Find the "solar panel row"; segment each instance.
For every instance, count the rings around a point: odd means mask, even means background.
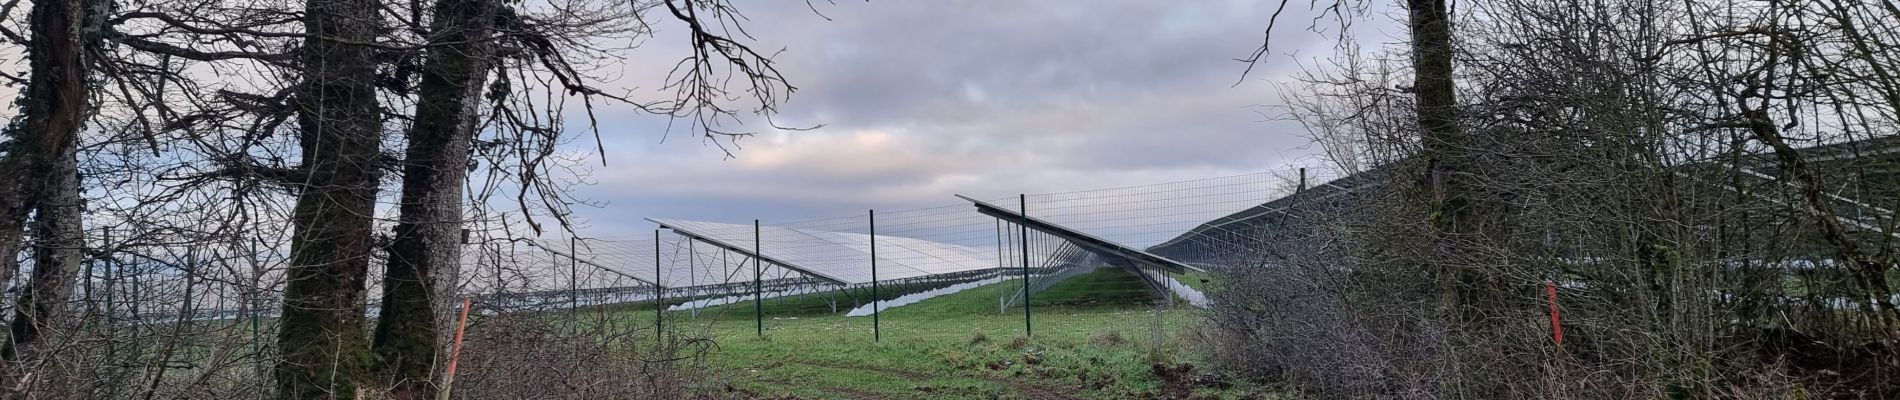
[[[871,247],[875,239],[879,280],[895,280],[994,269],[997,265],[989,250],[913,238],[890,236],[873,237],[867,234],[823,231],[776,226],[758,226],[756,234],[753,225],[666,219],[649,219],[667,229],[745,254],[760,256],[765,261],[840,284],[863,284],[871,282]]]

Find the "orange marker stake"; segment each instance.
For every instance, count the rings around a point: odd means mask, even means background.
[[[1554,281],[1547,281],[1547,289],[1550,312],[1551,324],[1556,344],[1561,345],[1563,341],[1563,332],[1561,326],[1561,319],[1557,301],[1557,287]]]
[[[451,387],[456,371],[467,321],[472,302],[470,298],[465,298],[461,312],[453,343],[452,352],[443,382],[442,389],[439,394],[439,400],[448,400],[450,397]]]

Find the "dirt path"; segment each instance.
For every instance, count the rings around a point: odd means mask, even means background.
[[[984,376],[975,376],[984,379],[1009,386],[1025,398],[1039,400],[1061,400],[1082,399],[1081,397],[1070,394],[1068,390],[1042,385],[1031,384],[1024,381]]]

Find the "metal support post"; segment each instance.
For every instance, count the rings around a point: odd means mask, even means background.
[[[696,281],[698,266],[696,262],[696,254],[695,245],[698,240],[688,237],[688,250],[689,266],[688,270],[689,276],[689,284],[696,288],[700,287]],[[691,318],[696,319],[699,314],[700,307],[695,306],[690,309]],[[689,293],[691,298],[697,298],[702,295],[698,288]],[[692,300],[689,298],[689,305]]]
[[[998,242],[997,248],[998,264],[998,274],[999,278],[1004,277],[1007,273],[1006,269],[1007,250],[1004,248],[1006,231],[1002,228],[1002,219],[996,219],[996,235]],[[1006,285],[1000,284],[1006,282],[1006,279],[999,279],[998,298],[999,310],[999,314],[1006,312]]]
[[[568,254],[570,258],[570,289],[569,293],[570,301],[570,319],[573,319],[572,315],[578,307],[578,270],[577,237],[570,235],[570,250]],[[575,328],[578,329],[578,324]]]

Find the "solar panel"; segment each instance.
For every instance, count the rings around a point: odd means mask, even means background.
[[[773,226],[759,226],[757,233],[757,251],[764,260],[781,264],[789,268],[843,284],[862,284],[871,282],[871,236],[866,234],[822,231]],[[878,258],[878,280],[894,280],[983,270],[997,267],[987,250],[912,238],[879,235],[876,239]],[[663,219],[649,219],[681,234],[696,237],[747,253],[754,251],[754,225]]]
[[[574,269],[564,257],[558,257],[530,244],[523,248],[494,248],[480,247],[467,249],[462,252],[463,263],[459,271],[460,292],[466,294],[520,293],[577,288],[595,288],[642,285],[642,283],[617,275],[603,274],[592,268]]]
[[[584,268],[603,271],[648,285],[656,283],[668,288],[690,288],[752,282],[754,278],[753,263],[745,253],[736,253],[708,243],[695,243],[683,237],[675,237],[657,242],[651,239],[619,240],[582,239],[571,245],[564,240],[537,241],[535,245],[544,249],[536,262],[544,266],[561,267],[577,262]],[[770,262],[760,264],[762,270],[759,274],[768,279],[779,279],[799,275]]]

